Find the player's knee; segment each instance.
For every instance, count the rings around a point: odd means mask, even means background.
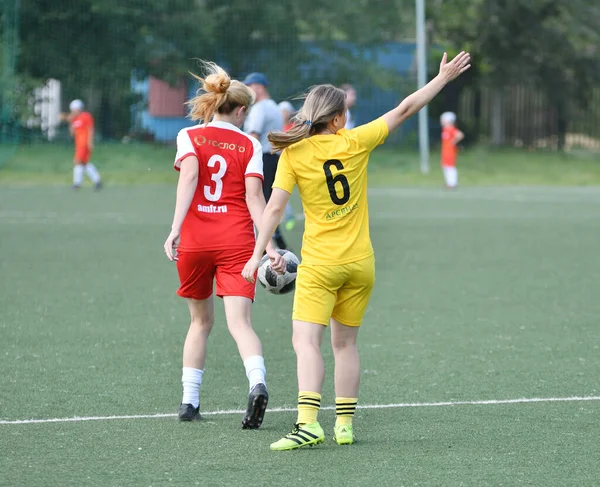
[[[334,354],[351,350],[356,349],[356,340],[351,340],[345,339],[347,340],[332,340],[332,347]]]
[[[242,319],[228,322],[228,328],[232,336],[236,337],[235,336],[240,333],[243,333],[249,330],[252,330],[252,326],[250,321]]]
[[[213,316],[207,315],[204,316],[198,315],[192,316],[191,321],[190,328],[197,330],[204,333],[209,333],[212,329],[214,322]]]
[[[334,353],[343,352],[356,347],[357,337],[356,333],[337,333],[333,330],[331,339],[332,347]]]
[[[300,333],[294,333],[292,339],[293,347],[297,355],[307,351],[316,350],[320,351],[320,344],[318,338],[313,336]]]

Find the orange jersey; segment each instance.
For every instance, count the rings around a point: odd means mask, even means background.
[[[451,167],[456,165],[456,159],[458,151],[458,148],[454,142],[454,138],[459,131],[455,126],[447,126],[442,129],[441,156],[441,162],[442,166]]]
[[[88,148],[89,144],[89,137],[91,129],[94,127],[94,120],[92,116],[89,112],[82,112],[72,119],[71,125],[75,142],[76,148]]]

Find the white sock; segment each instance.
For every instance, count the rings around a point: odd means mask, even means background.
[[[99,174],[93,163],[90,162],[86,164],[86,172],[91,181],[95,184],[99,183],[101,179]]]
[[[199,391],[203,376],[204,371],[202,370],[189,367],[182,367],[182,377],[183,393],[182,404],[191,404],[196,409],[199,405]]]
[[[75,164],[73,170],[73,183],[75,186],[79,186],[83,183],[84,169],[83,165],[79,164]]]
[[[458,179],[458,175],[456,167],[444,167],[443,170],[445,181],[447,186],[451,188],[453,188],[457,186]]]
[[[246,372],[247,377],[249,381],[250,391],[259,383],[266,384],[265,380],[266,370],[263,356],[252,356],[248,358],[244,361],[244,365]]]

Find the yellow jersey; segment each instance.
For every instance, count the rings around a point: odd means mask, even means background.
[[[388,137],[388,126],[382,117],[372,122],[350,130],[342,129],[334,135],[315,135],[289,146],[281,154],[273,187],[281,189],[291,194],[297,184],[306,216],[302,250],[302,259],[304,263],[315,265],[338,265],[357,261],[371,256],[373,252],[369,231],[367,192],[367,167],[370,153]]]

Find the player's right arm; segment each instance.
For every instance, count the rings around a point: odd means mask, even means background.
[[[382,116],[387,124],[389,133],[396,129],[409,118],[420,110],[432,100],[442,89],[447,83],[455,79],[461,74],[470,68],[470,54],[463,51],[452,60],[447,63],[447,54],[444,53],[440,66],[439,74],[425,86],[407,97],[394,109]]]
[[[252,257],[245,266],[242,272],[242,276],[250,282],[254,282],[254,276],[259,266],[263,253],[270,242],[277,226],[280,222],[291,194],[285,190],[274,187],[269,201],[261,218],[258,235]]]
[[[254,282],[254,275],[261,261],[262,255],[271,239],[277,226],[281,220],[283,213],[297,182],[296,177],[289,160],[289,152],[284,150],[279,161],[272,193],[268,203],[262,215],[260,224],[258,227],[258,234],[252,258],[246,264],[242,272],[242,276],[250,282]]]
[[[95,131],[93,123],[89,128],[88,137],[88,147],[91,152],[94,148],[94,139]]]
[[[170,261],[178,260],[176,251],[179,241],[181,227],[190,207],[198,183],[199,165],[197,157],[191,155],[184,158],[180,163],[180,174],[177,189],[176,204],[171,231],[164,245],[165,252]]]
[[[251,217],[256,228],[260,228],[266,204],[262,187],[263,183],[262,179],[255,177],[246,177],[246,203]],[[284,258],[275,250],[270,239],[266,246],[266,250],[267,254],[271,260],[271,264],[274,270],[278,272],[284,272],[286,263]]]

